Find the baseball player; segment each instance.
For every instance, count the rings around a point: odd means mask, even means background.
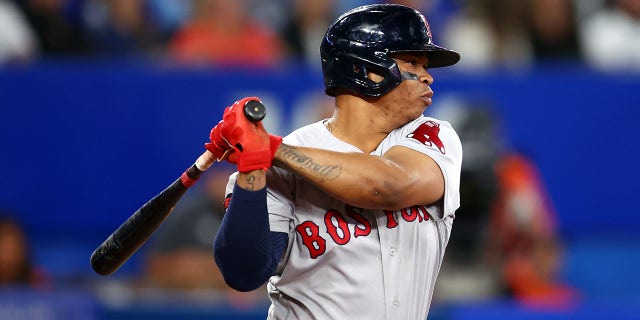
[[[242,106],[254,97],[244,98],[226,109],[222,120],[212,130],[206,148],[220,158],[231,149],[230,161],[237,164],[238,172],[232,175],[227,186],[228,208],[214,243],[215,259],[228,285],[240,291],[254,290],[266,283],[271,303],[267,319],[423,319],[427,317],[436,280],[451,231],[455,212],[459,205],[459,189],[462,153],[459,137],[449,123],[422,115],[433,98],[431,68],[450,66],[458,62],[460,54],[434,44],[429,26],[422,14],[405,6],[384,4],[359,7],[342,15],[329,27],[321,44],[321,54],[326,93],[336,98],[333,117],[299,128],[284,138],[268,134],[261,123],[250,123],[242,114]]]

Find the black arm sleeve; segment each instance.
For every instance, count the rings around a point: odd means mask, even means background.
[[[266,196],[266,188],[255,191],[246,190],[235,185],[230,203],[214,241],[214,255],[216,263],[228,285],[239,291],[251,291],[263,285],[276,270],[279,260],[288,242],[288,234],[280,232],[270,232]]]

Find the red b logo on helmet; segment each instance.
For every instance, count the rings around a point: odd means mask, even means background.
[[[435,147],[443,154],[445,154],[445,147],[441,139],[439,138],[440,126],[439,124],[433,121],[429,120],[422,124],[406,137],[414,139],[430,147]]]

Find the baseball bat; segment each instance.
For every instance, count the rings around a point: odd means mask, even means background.
[[[206,151],[198,157],[195,163],[190,167],[177,179],[161,192],[149,200],[138,209],[115,230],[103,243],[99,245],[91,255],[90,262],[94,271],[101,275],[108,275],[113,273],[123,264],[144,244],[171,212],[177,203],[188,189],[193,185],[203,172],[207,170],[217,159],[210,151]],[[250,121],[255,122],[261,121],[266,116],[266,107],[258,100],[248,100],[244,107],[244,114]]]

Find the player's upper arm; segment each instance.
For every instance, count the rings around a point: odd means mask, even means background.
[[[294,219],[294,196],[293,191],[295,187],[295,180],[290,172],[273,166],[267,173],[267,184],[268,188],[267,197],[267,201],[269,212],[270,227],[271,231],[288,233],[290,230],[290,221]]]
[[[387,151],[383,156],[391,165],[395,167],[398,174],[387,177],[385,184],[388,194],[392,196],[391,201],[392,208],[386,209],[400,209],[415,205],[424,205],[433,203],[439,200],[443,197],[445,188],[444,176],[439,165],[429,156],[425,154],[403,146],[394,146]]]

